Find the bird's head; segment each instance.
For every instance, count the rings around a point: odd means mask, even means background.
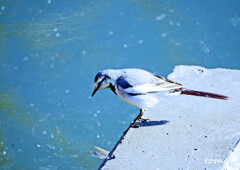
[[[94,90],[92,94],[92,98],[94,95],[98,90],[110,88],[110,86],[112,81],[111,77],[107,74],[102,72],[98,72],[96,76],[95,77],[94,82],[94,86],[95,86]]]

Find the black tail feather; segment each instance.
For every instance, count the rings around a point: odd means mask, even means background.
[[[205,92],[200,91],[196,91],[187,89],[182,89],[181,92],[181,94],[190,95],[205,97],[214,98],[219,99],[226,100],[229,98],[226,96],[217,94]]]

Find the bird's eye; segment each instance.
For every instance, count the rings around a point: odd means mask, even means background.
[[[101,82],[103,82],[107,81],[107,77],[104,77]]]

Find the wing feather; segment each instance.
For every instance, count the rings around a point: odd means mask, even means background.
[[[163,91],[178,89],[182,88],[182,86],[177,84],[165,82],[164,83],[152,84],[146,84],[130,87],[125,89],[125,92],[132,94],[142,94],[153,93]]]
[[[121,80],[122,80],[126,81],[129,85],[130,86],[125,86],[126,82],[125,85],[122,81],[118,81],[117,83],[117,87],[119,88],[123,88],[125,92],[130,94],[133,95],[152,93],[163,91],[178,89],[182,88],[182,85],[178,83],[172,81],[157,75],[155,75],[151,73],[144,70],[138,69],[125,69],[121,71],[123,76]]]

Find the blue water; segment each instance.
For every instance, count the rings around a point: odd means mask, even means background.
[[[100,70],[108,68],[121,68],[132,67],[145,69],[160,75],[165,76],[171,72],[176,64],[198,65],[210,68],[220,67],[240,70],[240,0],[187,1],[127,0],[118,1],[114,0],[88,0],[74,1],[38,0],[34,1],[20,0],[1,0],[0,5],[0,120],[0,161],[1,169],[96,169],[103,161],[91,155],[95,146],[110,150],[131,121],[138,113],[138,109],[125,103],[119,99],[109,90],[99,91],[93,99],[89,98],[93,89],[93,80],[96,73]]]

